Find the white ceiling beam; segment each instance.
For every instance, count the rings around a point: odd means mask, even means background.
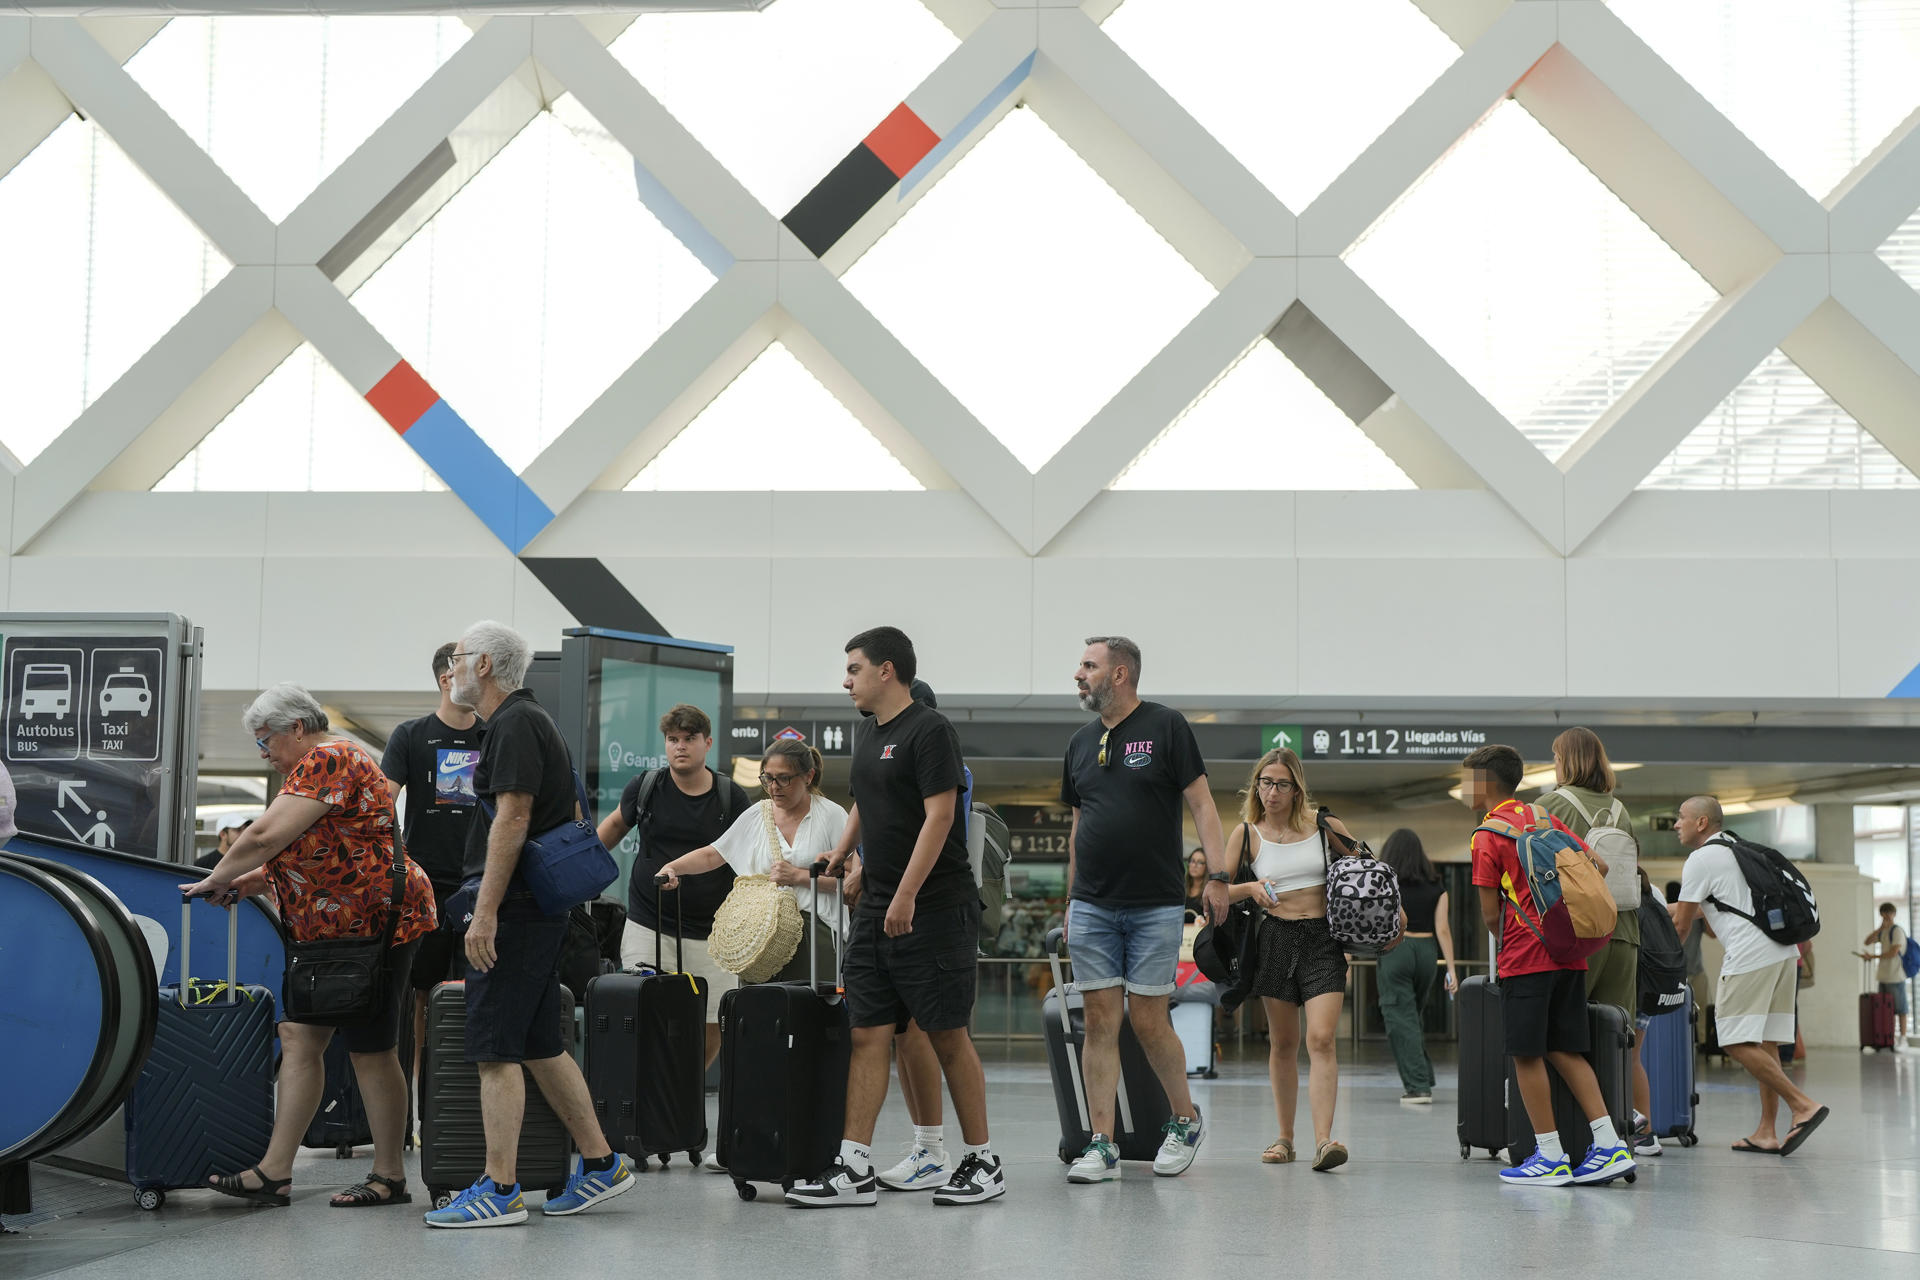
[[[1836,254],[1874,251],[1920,207],[1920,108],[1916,108],[1829,196],[1830,250]]]
[[[23,17],[0,17],[0,178],[4,176],[75,112],[72,104],[45,71],[29,60],[30,20]],[[164,17],[83,19],[81,23],[114,61],[124,63],[168,22]]]

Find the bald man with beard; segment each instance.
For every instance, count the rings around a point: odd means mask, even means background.
[[[1753,897],[1733,851],[1733,837],[1723,831],[1722,805],[1712,796],[1695,796],[1682,803],[1674,831],[1690,854],[1683,869],[1679,900],[1669,908],[1680,937],[1686,937],[1696,918],[1704,918],[1708,932],[1720,940],[1725,950],[1714,1009],[1719,1045],[1755,1078],[1760,1091],[1760,1120],[1755,1132],[1733,1143],[1733,1151],[1785,1156],[1796,1150],[1826,1118],[1830,1110],[1800,1091],[1784,1073],[1778,1055],[1778,1044],[1794,1040],[1793,1000],[1797,982],[1797,948],[1772,939],[1751,920]],[[1789,1107],[1791,1124],[1784,1140],[1777,1136],[1777,1113],[1783,1099]]]

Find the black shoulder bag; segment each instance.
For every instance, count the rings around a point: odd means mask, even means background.
[[[1245,1001],[1249,994],[1257,963],[1256,942],[1258,913],[1250,899],[1230,906],[1220,924],[1206,923],[1195,936],[1193,947],[1194,961],[1201,974],[1220,988],[1222,1008],[1229,1012]],[[1241,861],[1232,883],[1242,883],[1253,878],[1248,853],[1252,843],[1252,833],[1243,822],[1244,837]]]
[[[404,903],[407,862],[395,822],[387,922],[383,933],[369,938],[345,938],[287,943],[287,962],[283,979],[284,1020],[303,1024],[337,1026],[369,1021],[388,1012],[389,983],[388,974],[389,954]]]

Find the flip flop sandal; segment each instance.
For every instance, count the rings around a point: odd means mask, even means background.
[[[1792,1155],[1829,1115],[1829,1107],[1821,1106],[1812,1116],[1792,1127],[1780,1146],[1779,1153],[1782,1157]]]
[[[222,1194],[256,1204],[286,1208],[290,1203],[291,1179],[270,1179],[257,1164],[241,1174],[227,1175],[210,1175],[207,1186]],[[249,1188],[242,1180],[245,1172],[250,1172],[260,1179],[262,1185]]]
[[[1318,1146],[1312,1167],[1314,1171],[1323,1172],[1330,1171],[1346,1163],[1349,1157],[1348,1150],[1339,1142],[1331,1140]]]
[[[1773,1155],[1779,1155],[1779,1148],[1764,1147],[1753,1143],[1747,1139],[1743,1138],[1731,1145],[1731,1151],[1739,1153],[1749,1153]]]
[[[1261,1157],[1262,1163],[1272,1164],[1289,1163],[1296,1159],[1294,1144],[1289,1140],[1283,1138],[1278,1140],[1264,1151]]]
[[[372,1207],[410,1203],[412,1198],[406,1190],[405,1177],[391,1178],[371,1172],[362,1182],[349,1187],[338,1193],[329,1200],[330,1207]],[[383,1197],[373,1189],[375,1184],[386,1188],[389,1194]]]

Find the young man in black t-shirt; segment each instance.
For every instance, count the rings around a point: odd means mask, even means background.
[[[1170,1022],[1169,1001],[1174,988],[1185,913],[1184,805],[1193,814],[1210,873],[1202,894],[1210,917],[1219,920],[1226,910],[1226,870],[1222,831],[1194,734],[1181,713],[1138,697],[1140,648],[1124,636],[1090,637],[1074,677],[1082,706],[1100,717],[1073,734],[1064,759],[1061,800],[1070,807],[1068,935],[1073,954],[1075,986],[1084,996],[1086,1027],[1083,1067],[1093,1140],[1067,1173],[1071,1183],[1097,1183],[1120,1178],[1119,1151],[1111,1138],[1119,1073],[1118,1030],[1123,1017],[1130,1023],[1169,1099],[1174,1118],[1153,1164],[1156,1175],[1175,1177],[1191,1165],[1202,1137],[1202,1120],[1187,1086],[1185,1052]]]
[[[980,905],[957,812],[963,765],[956,732],[943,716],[911,697],[917,662],[911,641],[895,627],[862,632],[846,644],[846,687],[857,710],[874,714],[873,728],[858,737],[852,761],[852,805],[841,841],[828,860],[836,874],[856,845],[861,847],[863,889],[843,956],[843,983],[854,1033],[846,1100],[846,1126],[839,1158],[822,1176],[793,1185],[788,1203],[808,1207],[877,1203],[877,1181],[871,1158],[872,1133],[888,1087],[890,1042],[912,1020],[926,1033],[938,1055],[966,1146],[953,1175],[934,1195],[935,1204],[979,1204],[1005,1193],[1001,1161],[989,1150],[984,1073],[968,1031],[974,998]]]
[[[736,987],[738,978],[715,964],[704,944],[711,934],[715,914],[733,884],[734,871],[723,864],[718,870],[680,877],[677,903],[670,898],[657,902],[654,878],[666,864],[695,849],[713,844],[750,805],[740,785],[708,768],[707,761],[713,745],[711,720],[705,711],[688,703],[670,708],[658,722],[665,743],[666,769],[639,773],[624,788],[617,810],[602,820],[598,832],[603,843],[612,850],[632,831],[638,840],[629,883],[628,916],[620,948],[623,967],[653,966],[657,953],[664,964],[678,964],[672,933],[677,921],[684,929],[684,968],[710,987],[704,1061],[710,1066],[720,1050],[718,1013],[721,994]],[[709,1152],[709,1167],[718,1170],[717,1162]]]
[[[396,801],[405,793],[403,838],[409,857],[427,872],[433,885],[437,913],[443,921],[448,898],[460,888],[467,831],[475,806],[474,773],[479,758],[480,719],[472,710],[455,704],[451,697],[451,656],[458,647],[452,641],[437,648],[430,664],[441,694],[435,712],[398,725],[389,736],[381,761],[390,796]],[[443,927],[423,937],[412,967],[412,985],[419,994],[416,1003],[414,1044],[424,1038],[425,993],[448,977],[458,935]]]
[[[466,923],[465,1058],[476,1065],[486,1143],[485,1170],[474,1183],[424,1219],[433,1228],[477,1228],[517,1224],[529,1217],[517,1179],[517,1156],[525,1100],[522,1064],[567,1129],[581,1158],[561,1195],[549,1195],[541,1209],[546,1217],[573,1215],[633,1188],[632,1161],[610,1149],[579,1066],[566,1049],[561,1019],[572,1020],[572,1008],[563,1006],[558,972],[568,913],[546,915],[526,884],[520,865],[527,840],[579,817],[578,797],[566,744],[552,718],[522,685],[533,651],[524,636],[501,623],[486,621],[470,626],[452,660],[453,699],[486,719],[473,783],[480,806],[470,826],[463,867],[465,882],[454,903],[472,902]]]

